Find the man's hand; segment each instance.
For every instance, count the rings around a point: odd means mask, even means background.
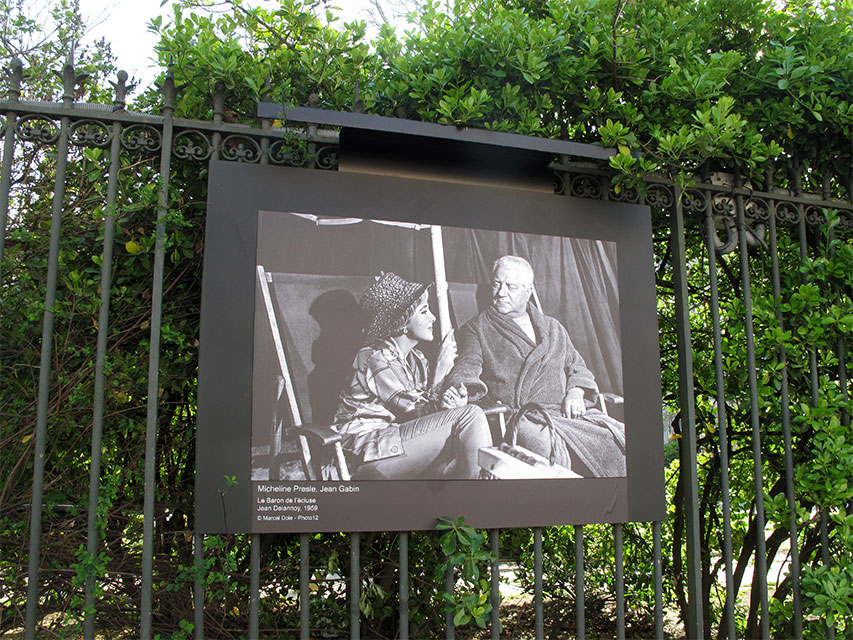
[[[562,403],[562,413],[563,417],[573,418],[583,416],[586,412],[586,407],[584,401],[584,393],[583,389],[576,387],[569,389]]]
[[[441,409],[450,409],[465,406],[468,402],[468,394],[467,389],[463,383],[459,383],[458,387],[449,387],[442,395]]]

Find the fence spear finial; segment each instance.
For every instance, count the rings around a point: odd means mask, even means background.
[[[262,101],[270,101],[272,94],[272,88],[271,71],[268,69],[262,89],[260,97]]]
[[[801,165],[799,157],[795,152],[791,157],[791,162],[789,168],[789,174],[793,189],[794,195],[799,196],[803,193]]]
[[[363,113],[364,109],[364,103],[360,96],[359,80],[356,76],[355,83],[355,88],[353,108],[353,113]]]
[[[73,60],[73,53],[69,55],[69,61],[64,65],[61,76],[63,84],[63,92],[62,99],[65,104],[68,105],[73,102],[75,93],[75,87],[77,79],[74,71]]]
[[[213,107],[214,123],[218,124],[222,122],[225,110],[225,83],[221,80],[217,80],[214,87],[213,102]]]
[[[23,62],[18,58],[16,57],[11,60],[11,72],[9,72],[9,79],[8,100],[16,102],[20,99],[21,91],[21,85],[23,78]]]
[[[161,88],[164,100],[164,109],[174,109],[176,98],[176,93],[177,93],[175,85],[174,76],[170,70],[167,74]]]
[[[117,75],[117,82],[111,83],[115,90],[114,108],[113,111],[119,111],[124,109],[126,105],[126,96],[128,88],[127,88],[126,83],[128,79],[128,75],[126,71],[120,70]]]

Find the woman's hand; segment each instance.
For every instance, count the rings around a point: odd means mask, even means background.
[[[433,386],[439,387],[454,365],[457,353],[457,345],[454,332],[451,328],[442,340],[439,350],[435,368],[435,373],[433,382]]]
[[[459,383],[458,387],[450,387],[442,394],[441,403],[441,409],[448,409],[460,407],[467,405],[468,401],[468,393],[464,383]]]

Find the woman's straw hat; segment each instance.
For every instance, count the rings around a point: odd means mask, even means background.
[[[360,306],[367,320],[366,334],[369,341],[376,341],[388,338],[403,325],[407,318],[409,308],[428,290],[429,286],[418,283],[409,282],[390,272],[383,272],[361,297]]]

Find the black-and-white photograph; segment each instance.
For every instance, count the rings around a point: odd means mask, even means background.
[[[472,527],[497,528],[656,519],[664,514],[658,338],[649,209],[638,205],[568,198],[540,191],[343,172],[310,172],[284,167],[212,163],[206,233],[200,347],[196,490],[196,519],[198,530],[269,532],[409,530],[433,529],[438,516],[463,514]]]
[[[322,216],[306,212],[262,211],[258,213],[252,402],[252,480],[261,481],[455,480],[613,478],[626,477],[622,355],[616,243],[610,241],[381,220]]]

